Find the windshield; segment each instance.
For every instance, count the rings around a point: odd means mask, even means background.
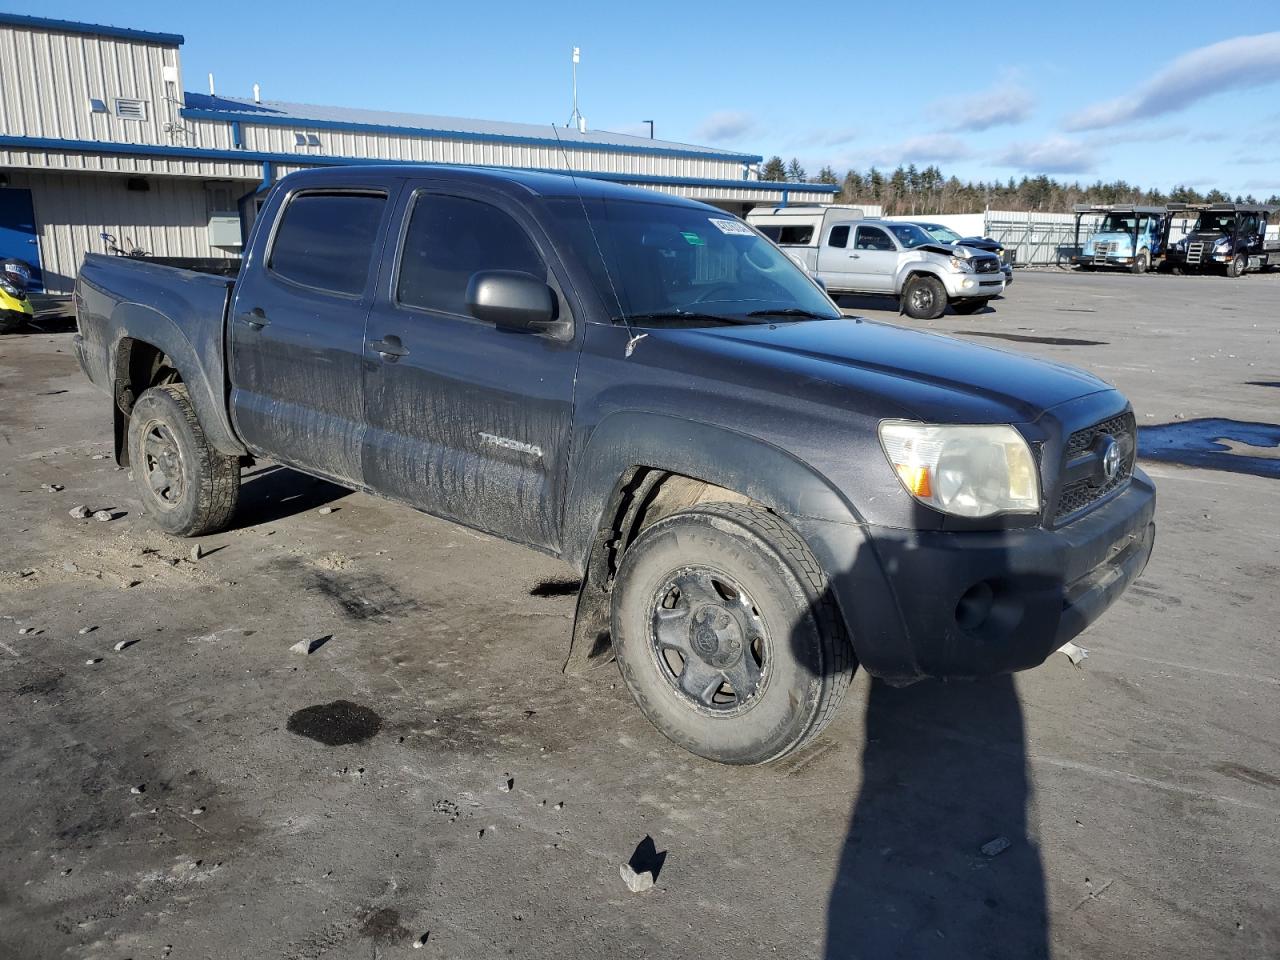
[[[911,249],[927,243],[935,242],[933,238],[922,229],[914,224],[904,223],[888,223],[887,225],[905,249]]]
[[[1131,215],[1109,214],[1102,220],[1097,232],[1113,232],[1132,233],[1135,228],[1135,217]]]
[[[961,238],[959,234],[947,227],[935,224],[929,224],[922,227],[935,241],[949,244],[958,242]]]
[[[1234,234],[1235,216],[1231,213],[1213,213],[1205,212],[1200,214],[1195,230],[1198,231],[1217,232],[1229,235]]]
[[[825,295],[790,258],[761,235],[731,215],[699,208],[640,201],[563,199],[549,201],[548,206],[574,235],[575,247],[589,267],[600,297],[614,315],[639,325],[678,322],[694,325],[722,322],[768,323],[771,316],[808,315],[823,319],[836,319],[841,316]],[[585,208],[594,232],[582,216]]]

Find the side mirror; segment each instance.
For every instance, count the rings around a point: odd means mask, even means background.
[[[495,270],[477,272],[470,279],[466,293],[466,304],[473,317],[511,330],[534,330],[551,324],[556,320],[557,302],[553,291],[544,281],[524,272]]]

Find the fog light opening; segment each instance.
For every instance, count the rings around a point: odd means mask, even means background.
[[[987,581],[981,581],[972,586],[962,595],[957,604],[955,614],[956,621],[961,628],[968,631],[976,630],[984,624],[990,615],[995,595],[991,584]]]

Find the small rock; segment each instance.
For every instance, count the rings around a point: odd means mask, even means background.
[[[125,580],[121,582],[121,589],[128,589],[140,585],[141,581],[137,580]]]
[[[1068,642],[1057,650],[1066,655],[1074,665],[1080,666],[1084,660],[1088,658],[1089,654],[1088,650],[1077,644],[1072,641]]]
[[[80,635],[85,635],[92,632],[98,628],[95,626],[84,626],[78,630]]]
[[[76,573],[80,571],[78,565],[71,561],[64,561],[62,564],[62,569],[68,573]]]
[[[193,545],[189,554],[189,559],[193,562],[200,560],[203,555],[202,548],[200,544]]]
[[[554,809],[558,811],[563,809],[565,803],[561,802],[557,802],[554,806]]]
[[[324,506],[317,511],[319,515],[326,516],[331,514],[334,512],[332,507]]]
[[[982,854],[990,858],[997,856],[1009,849],[1011,843],[1007,837],[999,836],[984,844],[980,849]]]
[[[620,876],[631,892],[638,893],[646,891],[653,887],[655,881],[650,871],[637,872],[627,863],[622,863],[619,868]]]
[[[97,461],[103,460],[107,459],[107,455],[99,453],[92,455],[91,459]]]
[[[311,639],[305,639],[297,642],[289,648],[291,652],[303,655],[308,655],[314,652],[324,645],[331,638],[331,634],[322,637]]]
[[[514,783],[514,779],[508,776],[501,784],[499,788],[500,792],[507,793],[513,789]]]
[[[45,483],[41,484],[41,488],[48,492],[61,492],[64,488],[62,484],[54,483]]]
[[[96,521],[103,522],[110,522],[113,518],[113,514],[107,510],[99,510],[93,513],[93,517]]]
[[[113,648],[115,652],[120,652],[138,642],[136,639],[128,639],[124,640],[121,640],[116,643]]]
[[[18,630],[18,633],[21,637],[35,632],[35,628],[31,627],[23,627]]]
[[[483,839],[486,831],[482,828],[477,831],[477,839]]]
[[[194,808],[190,811],[192,816],[198,816],[203,814],[206,812],[206,808],[203,806],[199,806]]]
[[[425,946],[429,939],[430,934],[429,931],[420,935],[413,943],[413,949],[420,949]]]
[[[71,508],[68,512],[71,517],[82,520],[87,519],[93,514],[86,505],[81,504]]]
[[[72,868],[64,868],[61,872],[62,876],[69,876],[72,872]]]
[[[146,788],[144,783],[130,787],[131,794],[138,795],[144,793]]]
[[[94,665],[102,662],[102,658],[98,657],[94,657],[87,660],[85,665]]]

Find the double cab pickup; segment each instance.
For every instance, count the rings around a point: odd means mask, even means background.
[[[262,458],[517,542],[570,563],[583,574],[569,658],[594,670],[614,657],[639,708],[673,742],[715,761],[746,764],[776,760],[813,739],[831,718],[857,666],[893,684],[1032,668],[1098,617],[1144,569],[1154,541],[1154,486],[1136,465],[1135,419],[1125,396],[1086,371],[892,325],[843,316],[821,286],[751,225],[709,205],[581,178],[497,169],[367,165],[292,173],[274,185],[253,225],[238,278],[228,279],[124,258],[88,255],[78,278],[76,352],[86,374],[110,397],[117,461],[130,466],[148,517],[173,535],[205,535],[234,523],[243,468]]]

